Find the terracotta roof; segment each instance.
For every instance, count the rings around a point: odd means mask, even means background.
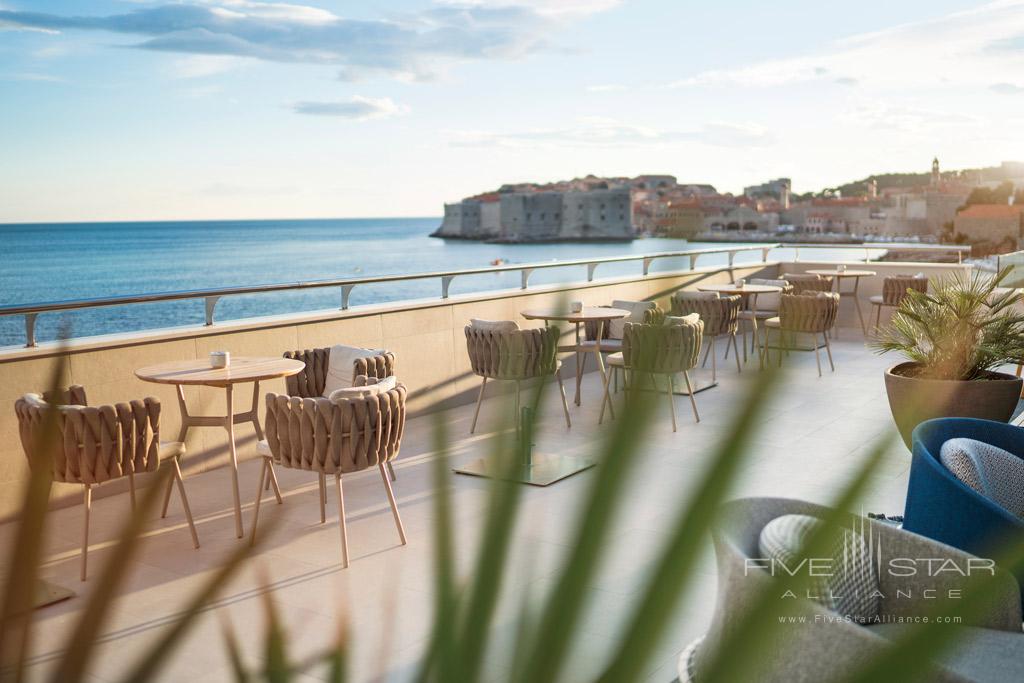
[[[1024,204],[1020,205],[996,204],[976,204],[968,207],[959,212],[957,216],[962,216],[974,218],[1006,218],[1018,216],[1024,211]]]

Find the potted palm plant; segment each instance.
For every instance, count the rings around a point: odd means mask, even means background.
[[[1022,378],[997,371],[1001,367],[1024,362],[1024,316],[1018,306],[1024,298],[1018,290],[1001,288],[1000,284],[1010,273],[1008,268],[994,276],[978,272],[968,275],[959,275],[940,281],[932,293],[909,291],[897,308],[890,322],[871,345],[879,352],[899,351],[907,360],[888,368],[885,373],[885,383],[891,412],[905,443],[910,447],[911,431],[922,421],[938,417],[972,417],[1006,422],[1011,418],[1021,395]]]

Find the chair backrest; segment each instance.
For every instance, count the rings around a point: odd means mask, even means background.
[[[646,322],[651,311],[659,310],[657,303],[653,301],[642,301],[614,300],[610,306],[601,306],[597,308],[607,307],[627,310],[631,312],[627,317],[603,322],[602,339],[622,339],[625,322],[641,323]],[[584,326],[587,341],[596,341],[599,324],[595,321],[586,321]]]
[[[1014,514],[1024,522],[1024,460],[1006,450],[976,439],[958,437],[945,441],[940,450],[940,461],[952,474],[979,494]]]
[[[791,274],[787,273],[782,276],[793,287],[792,294],[800,294],[806,292],[828,292],[832,290],[833,282],[831,278],[821,276],[814,274]]]
[[[94,407],[73,404],[63,405],[50,404],[36,394],[27,394],[16,402],[15,409],[19,422],[19,432],[23,448],[31,467],[47,455],[41,451],[46,441],[44,431],[49,410],[57,411],[53,424],[57,431],[52,453],[52,472],[55,482],[97,484],[124,476],[131,472],[153,472],[159,467],[160,401],[151,397],[124,403]],[[85,397],[81,387],[73,387],[63,395]]]
[[[394,459],[398,455],[405,425],[407,391],[403,384],[388,391],[358,398],[330,399],[321,397],[305,398],[270,393],[266,394],[266,411],[265,428],[267,441],[276,463],[286,467],[330,474],[359,471]]]
[[[925,294],[928,290],[928,277],[918,276],[897,275],[884,278],[883,283],[882,295],[884,305],[898,306],[907,295],[908,290],[918,291]]]
[[[740,295],[720,296],[713,292],[711,297],[691,296],[695,294],[705,294],[707,293],[677,292],[672,299],[672,315],[681,316],[697,313],[704,324],[704,334],[711,336],[736,333],[738,326],[738,316],[741,304],[741,299]]]
[[[465,327],[468,354],[473,372],[478,376],[494,379],[521,380],[550,375],[555,371],[557,347],[560,332],[557,327],[502,331],[481,330],[470,325]]]
[[[304,370],[285,379],[288,395],[306,398],[321,396],[324,390],[329,369],[330,347],[303,350],[287,351],[282,355],[286,358],[298,360],[305,363]],[[380,378],[395,375],[395,355],[388,350],[379,354],[357,358],[353,364],[353,379],[360,375]]]
[[[698,319],[692,320],[669,319],[662,325],[627,323],[623,339],[623,359],[626,367],[636,371],[663,374],[680,372],[692,369],[697,365],[703,337],[704,323]]]
[[[785,294],[781,295],[779,315],[781,328],[792,332],[823,333],[833,327],[838,313],[839,295],[835,293],[818,292],[802,294]]]
[[[780,293],[766,293],[757,295],[756,300],[756,309],[759,311],[778,311],[780,303]],[[772,286],[781,288],[782,293],[788,293],[792,291],[792,287],[787,280],[779,279],[752,278],[746,281],[748,284],[755,285]]]

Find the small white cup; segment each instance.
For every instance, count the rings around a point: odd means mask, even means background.
[[[735,286],[738,288],[742,289],[745,285],[745,279],[739,279],[735,281]]]
[[[580,313],[583,309],[583,301],[571,301],[570,304],[570,311],[573,313]]]
[[[213,351],[209,353],[211,367],[216,368],[226,368],[230,366],[230,352],[226,351]]]

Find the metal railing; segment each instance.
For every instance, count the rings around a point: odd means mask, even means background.
[[[1009,252],[1011,253],[997,255],[995,259],[995,272],[998,273],[1007,268],[1011,269],[1001,284],[1006,287],[1020,287],[1024,286],[1024,251]]]
[[[36,346],[35,331],[37,316],[45,313],[139,304],[202,299],[205,307],[205,326],[214,325],[216,305],[221,298],[228,296],[337,287],[340,291],[340,310],[348,310],[352,290],[357,286],[372,284],[429,279],[439,279],[441,286],[441,299],[448,299],[452,281],[457,277],[508,272],[520,272],[520,289],[528,289],[531,274],[538,270],[579,266],[586,267],[586,282],[593,282],[596,269],[600,264],[642,261],[642,276],[649,276],[651,265],[658,259],[688,257],[690,270],[694,270],[699,257],[712,254],[726,254],[728,259],[727,269],[733,269],[737,253],[761,251],[761,263],[767,263],[769,253],[776,248],[795,249],[798,261],[800,248],[837,249],[859,249],[865,251],[865,260],[870,260],[871,250],[890,248],[882,246],[765,243],[763,244],[710,248],[562,261],[505,265],[483,268],[423,273],[374,276],[355,278],[305,281],[236,287],[156,293],[41,303],[0,306],[0,316],[23,315],[25,326],[25,347]],[[900,249],[957,252],[958,258],[963,247],[930,245],[899,246]]]

